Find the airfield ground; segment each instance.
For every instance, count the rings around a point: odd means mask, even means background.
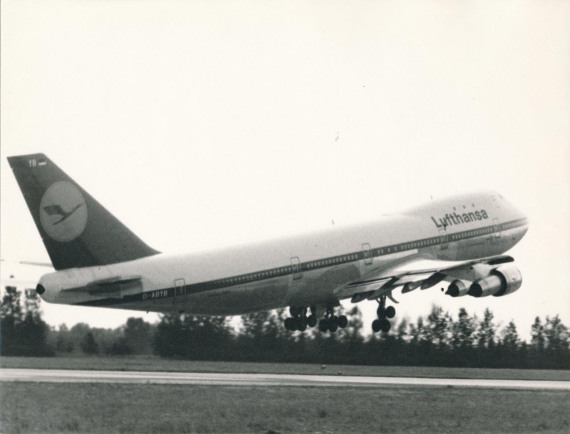
[[[381,388],[253,387],[101,384],[5,383],[2,387],[2,432],[272,432],[388,432],[403,431],[426,432],[566,432],[570,431],[569,392],[476,389],[387,387]]]
[[[489,389],[479,388],[435,387],[278,387],[118,384],[33,383],[5,382],[1,384],[0,432],[278,432],[394,432],[398,431],[433,432],[570,432],[570,393],[566,391]],[[570,375],[567,371],[485,370],[387,367],[333,366],[280,364],[244,364],[172,361],[151,358],[141,359],[35,359],[1,358],[1,367],[30,368],[87,369],[91,366],[102,369],[193,371],[198,372],[249,372],[402,376],[554,380],[569,381]]]
[[[177,372],[253,373],[283,374],[381,376],[444,378],[461,378],[515,380],[529,380],[570,381],[570,370],[485,369],[469,368],[421,367],[391,366],[331,365],[285,363],[257,363],[194,361],[165,359],[153,356],[136,356],[132,357],[59,357],[45,358],[23,357],[0,357],[0,368],[60,369],[91,370],[146,371]]]

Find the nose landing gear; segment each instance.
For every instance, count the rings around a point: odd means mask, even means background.
[[[378,300],[379,304],[377,311],[377,315],[378,319],[375,319],[372,323],[372,329],[374,333],[381,331],[385,333],[389,332],[391,325],[389,320],[395,316],[396,311],[393,306],[386,306],[386,295],[382,295]]]

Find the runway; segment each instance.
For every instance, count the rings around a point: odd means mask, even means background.
[[[230,386],[277,386],[281,387],[294,386],[317,387],[369,387],[392,386],[483,388],[542,390],[570,390],[570,381],[508,380],[486,379],[421,378],[407,377],[386,377],[313,375],[273,374],[213,373],[168,372],[114,371],[70,370],[13,369],[0,369],[0,381],[7,382],[94,383],[149,384],[215,385]]]

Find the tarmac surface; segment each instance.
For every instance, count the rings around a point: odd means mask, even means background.
[[[388,386],[486,388],[540,390],[570,390],[570,381],[514,380],[477,379],[429,378],[399,377],[383,377],[328,375],[257,374],[229,373],[148,372],[134,371],[56,370],[52,369],[0,369],[0,382],[45,382],[68,383],[105,383],[138,384],[178,384],[201,385],[250,386],[294,386],[317,387],[371,387]]]

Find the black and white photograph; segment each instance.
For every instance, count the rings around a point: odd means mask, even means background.
[[[0,223],[0,431],[6,433],[169,433],[570,432],[570,426],[570,148],[570,1],[540,1],[108,0],[9,0],[1,2]]]

